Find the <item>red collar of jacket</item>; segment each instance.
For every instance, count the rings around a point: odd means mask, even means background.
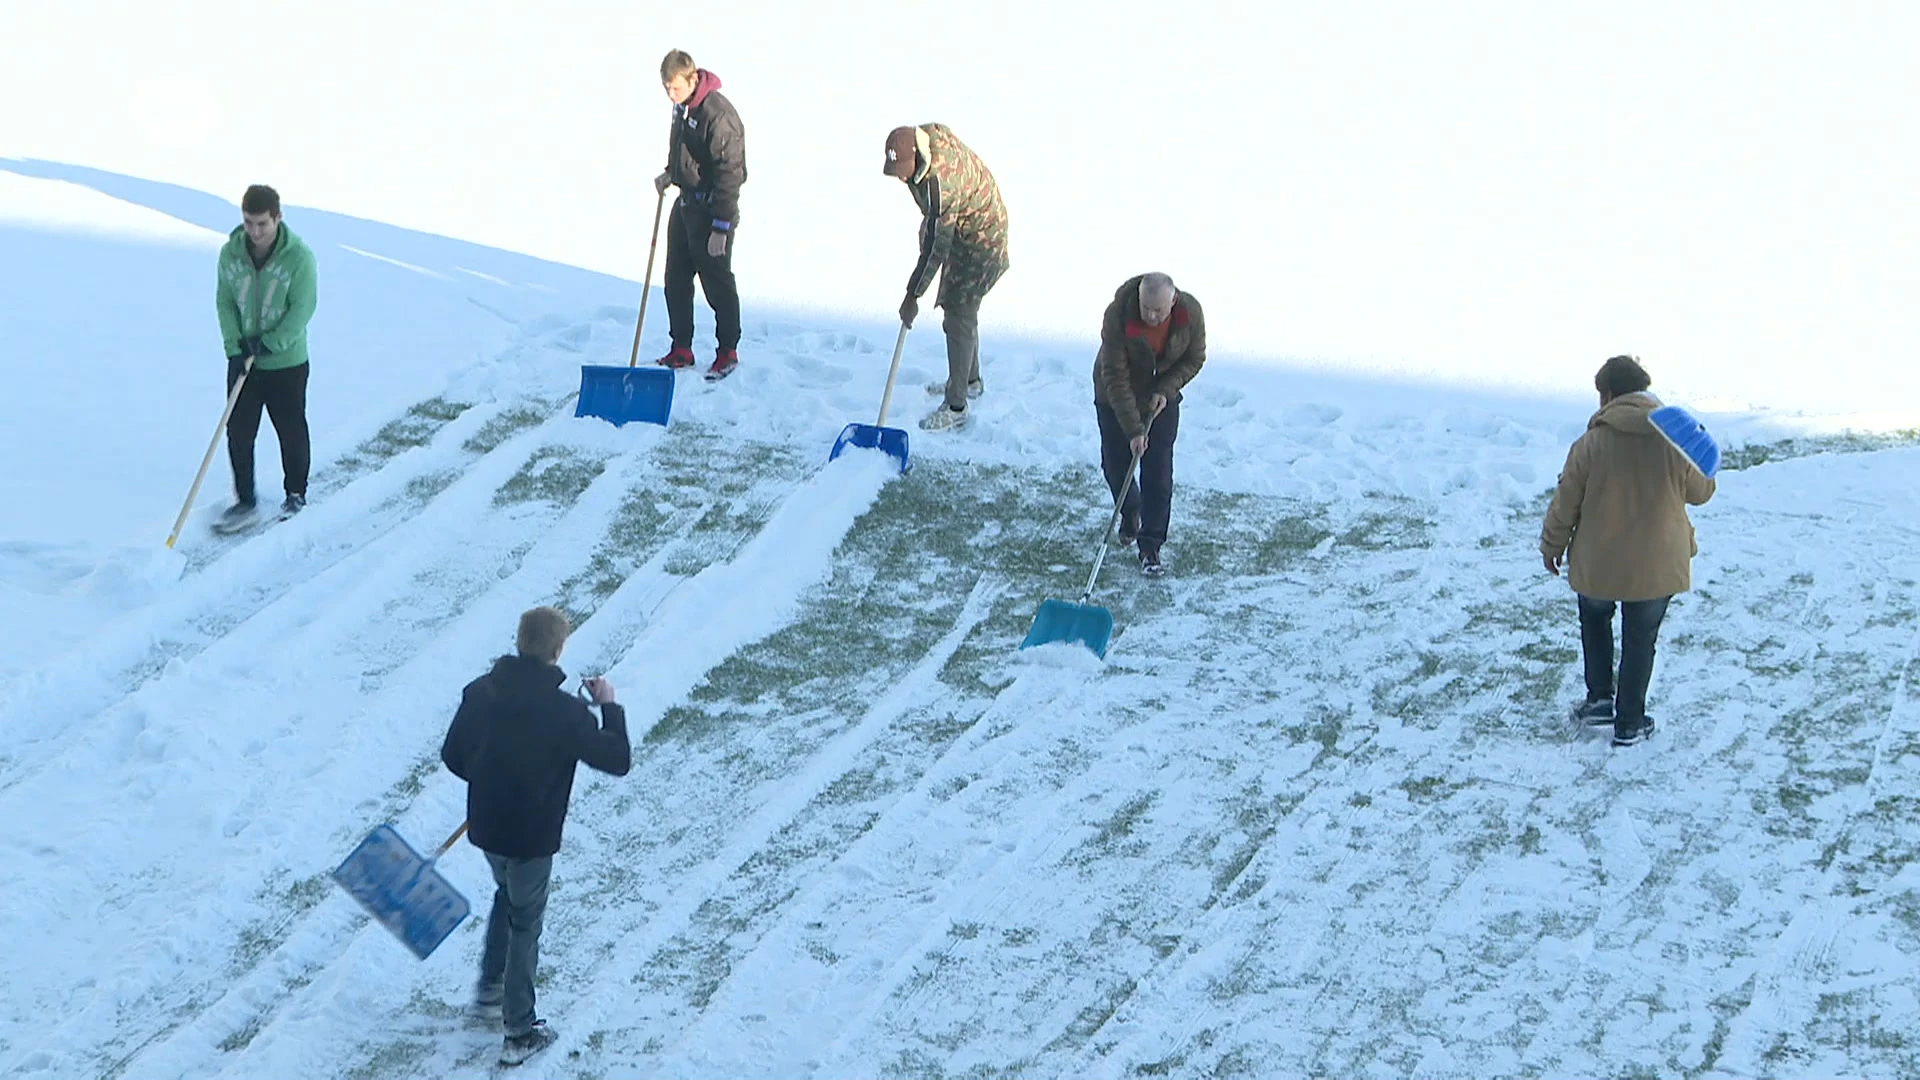
[[[1189,325],[1190,317],[1185,305],[1176,301],[1170,317],[1172,328],[1181,328]],[[1138,317],[1130,317],[1125,320],[1124,331],[1126,336],[1134,338],[1144,337],[1146,326]]]

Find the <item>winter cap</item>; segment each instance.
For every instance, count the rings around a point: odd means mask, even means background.
[[[1610,357],[1596,373],[1595,386],[1598,391],[1612,397],[1648,390],[1651,384],[1650,377],[1635,355],[1623,354]]]
[[[902,126],[894,129],[888,136],[886,142],[886,160],[882,170],[886,175],[903,180],[910,178],[916,169],[917,128],[910,126]]]

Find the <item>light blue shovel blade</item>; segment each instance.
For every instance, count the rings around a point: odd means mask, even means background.
[[[1103,659],[1109,644],[1113,627],[1113,615],[1103,607],[1047,599],[1041,604],[1021,648],[1058,642],[1080,642]]]

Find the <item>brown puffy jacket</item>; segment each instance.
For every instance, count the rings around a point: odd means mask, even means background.
[[[1152,394],[1163,394],[1170,404],[1180,401],[1181,389],[1199,372],[1206,360],[1206,338],[1203,311],[1192,295],[1177,289],[1168,338],[1158,359],[1145,338],[1138,295],[1142,275],[1128,279],[1117,291],[1103,318],[1100,348],[1096,356],[1093,374],[1095,402],[1112,408],[1129,438],[1146,434]]]
[[[1649,413],[1661,403],[1650,393],[1642,392],[1613,397],[1590,418],[1587,430],[1571,447],[1542,528],[1539,548],[1546,557],[1568,556],[1567,578],[1575,592],[1594,599],[1622,601],[1650,600],[1687,591],[1690,587],[1690,560],[1698,549],[1686,506],[1705,504],[1716,491],[1715,481],[1701,474],[1654,429]]]

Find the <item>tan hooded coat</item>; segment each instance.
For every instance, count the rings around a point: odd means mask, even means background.
[[[1686,506],[1705,504],[1716,491],[1715,481],[1701,474],[1653,426],[1649,413],[1661,403],[1650,393],[1640,392],[1613,397],[1590,418],[1587,431],[1572,444],[1542,528],[1539,547],[1546,557],[1568,556],[1567,580],[1577,593],[1594,599],[1622,601],[1650,600],[1690,590],[1690,561],[1698,547]]]

